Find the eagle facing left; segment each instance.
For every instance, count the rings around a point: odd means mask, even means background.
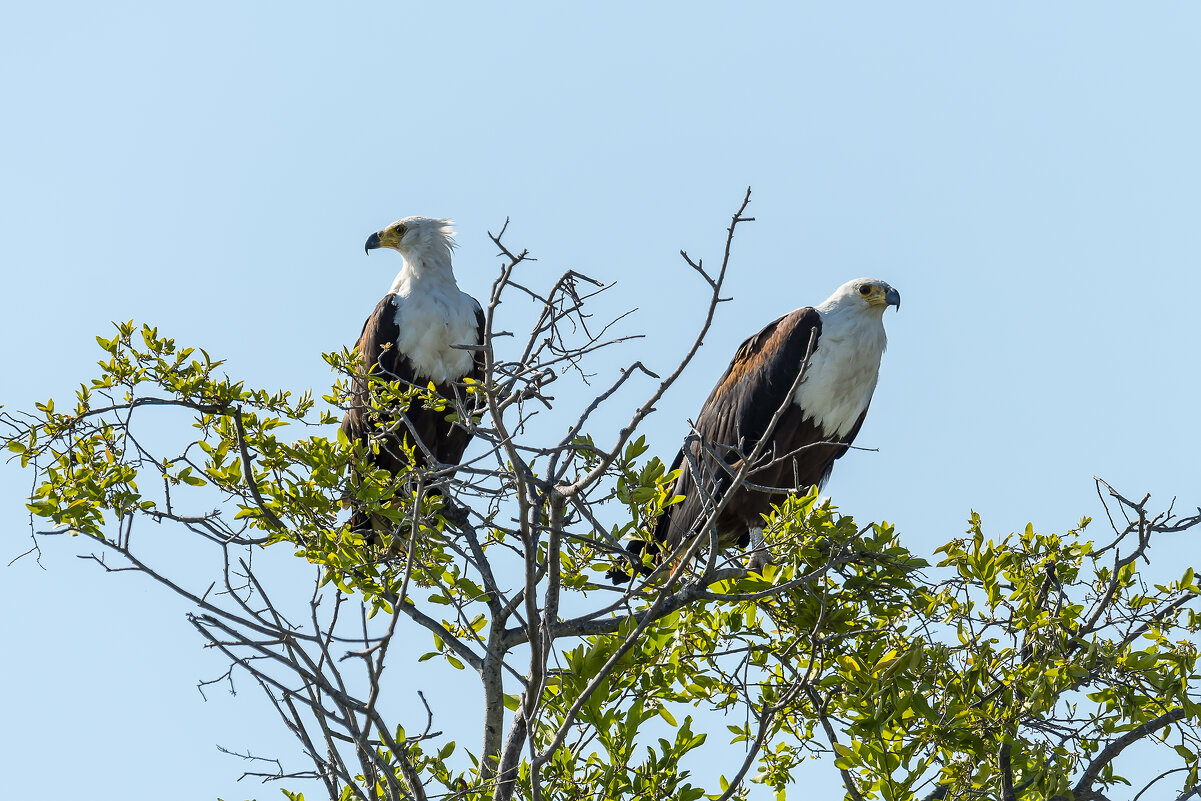
[[[472,436],[468,429],[445,418],[453,412],[451,406],[442,411],[427,408],[417,399],[406,407],[373,413],[369,376],[425,387],[433,382],[436,393],[449,400],[464,399],[463,379],[482,380],[484,365],[481,346],[484,337],[485,317],[479,302],[458,288],[453,272],[452,253],[455,246],[452,220],[408,216],[371,235],[365,243],[365,250],[392,249],[401,255],[403,264],[390,289],[367,319],[356,345],[360,368],[352,380],[350,405],[343,416],[341,428],[351,443],[378,440],[378,452],[371,453],[374,465],[395,474],[412,467],[400,442],[409,440],[417,467],[428,464],[427,450],[439,466],[457,466]],[[351,530],[370,531],[372,522],[357,510],[350,517]],[[399,416],[403,411],[411,427]]]

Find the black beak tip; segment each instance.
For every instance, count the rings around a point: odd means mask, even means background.
[[[370,235],[366,241],[364,249],[366,254],[372,249],[378,249],[380,246],[380,237],[378,232]]]

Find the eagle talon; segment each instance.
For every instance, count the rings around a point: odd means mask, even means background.
[[[747,562],[747,570],[762,574],[768,566],[772,564],[769,556],[765,550],[757,550],[750,555]]]

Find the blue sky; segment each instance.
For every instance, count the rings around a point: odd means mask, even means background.
[[[7,302],[0,320],[1,402],[11,409],[68,394],[91,373],[110,320],[136,319],[227,359],[230,373],[269,387],[324,389],[332,378],[319,354],[348,344],[400,265],[386,254],[362,255],[365,235],[409,213],[455,217],[460,231],[456,268],[465,289],[483,296],[498,266],[486,234],[511,217],[510,242],[538,256],[530,278],[548,280],[569,266],[615,284],[604,308],[639,308],[623,330],[649,335],[598,365],[604,375],[637,358],[664,370],[685,350],[706,294],[677,256],[681,248],[716,263],[728,218],[750,184],[756,222],[740,229],[726,303],[700,357],[645,429],[653,447],[667,458],[740,340],[780,314],[821,300],[846,279],[870,274],[900,289],[904,307],[886,318],[891,344],[860,445],[839,464],[826,492],[858,519],[894,520],[911,548],[925,553],[962,531],[972,508],[998,536],[1026,524],[1059,531],[1100,510],[1090,477],[1098,474],[1128,493],[1199,505],[1197,264],[1201,253],[1201,106],[1197,102],[1201,6],[1191,3],[987,3],[595,4],[209,3],[201,5],[45,3],[9,7],[0,30],[0,79],[8,123],[0,131],[0,233]],[[74,557],[77,542],[47,542],[41,567],[27,559],[3,570],[0,586],[9,721],[0,737],[13,795],[160,798],[164,782],[182,783],[181,798],[276,798],[277,790],[234,783],[242,766],[214,747],[295,753],[247,683],[236,700],[218,691],[205,704],[193,684],[221,671],[183,619],[185,609],[135,577],[107,575]],[[28,476],[0,467],[1,563],[26,549]],[[1174,569],[1197,552],[1185,541],[1165,542],[1158,558]],[[618,421],[642,399],[634,390],[603,420]]]

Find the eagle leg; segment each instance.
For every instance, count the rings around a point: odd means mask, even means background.
[[[747,569],[756,572],[762,573],[765,568],[771,564],[770,555],[766,547],[763,536],[763,529],[760,527],[750,528],[749,534],[750,538],[749,555],[747,562]]]

